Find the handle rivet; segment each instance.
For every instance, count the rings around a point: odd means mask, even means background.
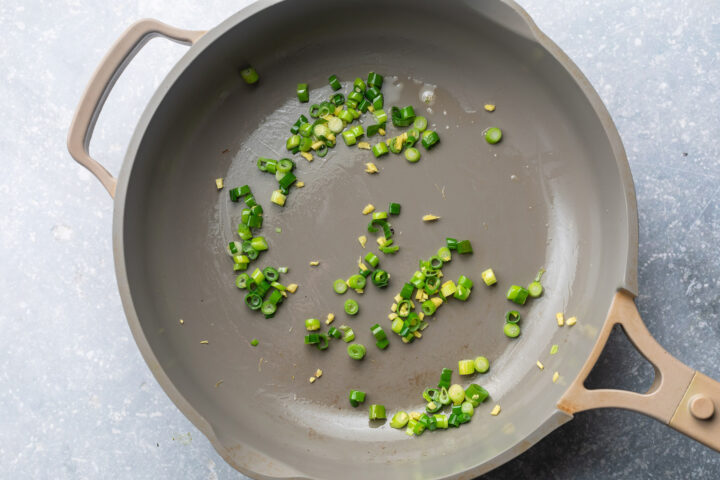
[[[709,419],[713,416],[715,408],[712,400],[707,396],[703,394],[696,394],[691,397],[688,404],[691,415],[698,420],[705,420]]]

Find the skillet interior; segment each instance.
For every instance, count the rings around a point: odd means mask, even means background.
[[[164,388],[184,412],[209,435],[222,454],[242,471],[271,476],[416,478],[437,478],[471,470],[476,474],[529,447],[534,436],[567,420],[554,406],[586,358],[617,287],[628,287],[627,259],[633,255],[634,225],[621,172],[625,161],[612,124],[601,122],[595,107],[562,64],[526,32],[488,19],[518,16],[514,10],[496,2],[417,2],[325,2],[312,0],[271,5],[241,23],[243,11],[213,31],[188,54],[160,88],[138,128],[120,178],[115,233],[119,282],[131,326],[145,357]],[[296,102],[295,83],[309,82],[313,101],[329,96],[328,75],[335,73],[347,84],[372,69],[385,76],[385,106],[413,104],[442,136],[441,145],[413,165],[393,154],[375,162],[382,172],[374,177],[363,173],[364,162],[373,161],[371,153],[340,144],[325,158],[308,163],[298,156],[298,176],[307,186],[292,193],[284,210],[268,202],[276,181],[253,166],[257,156],[283,157],[289,126],[307,107]],[[435,383],[441,368],[481,354],[491,358],[491,372],[473,380],[489,389],[491,398],[462,429],[410,438],[386,425],[369,429],[366,408],[351,409],[345,398],[350,387],[368,391],[368,403],[385,403],[389,411],[422,409],[421,390]],[[448,236],[472,239],[475,255],[454,259],[446,272],[452,278],[465,273],[477,283],[469,302],[444,305],[420,341],[404,346],[393,335],[388,351],[376,351],[368,327],[378,321],[389,331],[387,316],[393,296],[417,267],[417,260],[432,255]],[[255,265],[285,265],[291,269],[285,280],[301,285],[272,321],[247,312],[223,247],[232,239],[241,209],[213,186],[216,177],[226,177],[227,186],[249,183],[266,212],[263,232],[272,248]],[[392,274],[391,287],[384,292],[371,287],[359,299],[361,314],[349,320],[342,312],[343,298],[332,293],[332,280],[355,273],[357,258],[365,253],[356,240],[369,220],[359,213],[367,202],[384,209],[390,200],[403,204],[402,214],[393,222],[402,251],[394,257],[381,256],[381,265]],[[340,341],[324,353],[302,345],[304,318],[324,318],[329,311],[337,314],[336,324],[350,324],[370,352],[363,362],[350,361]],[[513,342],[502,335],[503,313],[511,307],[503,296],[510,283],[528,283],[544,265],[546,294],[522,309],[523,335]],[[259,70],[262,81],[255,89],[244,85],[236,69],[249,61]],[[487,126],[501,126],[505,136],[501,144],[489,147],[480,136]],[[573,329],[558,329],[553,318],[556,311],[565,311],[581,319]],[[499,286],[483,287],[479,272],[490,266],[498,272]],[[427,110],[421,108],[420,91],[435,85],[436,102]],[[423,224],[419,218],[429,211],[443,217],[434,225]],[[307,382],[317,367],[325,373],[314,385]],[[504,409],[498,418],[487,414],[496,402]],[[486,102],[499,106],[492,115],[482,110]],[[560,344],[559,354],[548,356],[551,344]],[[550,382],[554,370],[562,375],[557,385]],[[260,347],[249,347],[251,338],[260,338]],[[546,366],[541,373],[534,364],[539,358]],[[308,267],[308,260],[320,260],[319,268]]]

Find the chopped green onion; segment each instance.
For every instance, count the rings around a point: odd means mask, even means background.
[[[472,416],[474,413],[474,407],[471,402],[466,401],[461,404],[461,407],[462,413]]]
[[[370,252],[369,251],[367,255],[366,255],[364,260],[374,268],[378,266],[379,262],[379,258],[374,253]]]
[[[358,104],[357,108],[360,112],[364,113],[368,111],[368,108],[372,105],[370,104],[372,103],[365,98]]]
[[[553,344],[550,350],[550,355],[554,355],[558,352],[558,348],[559,348],[557,344]]]
[[[347,146],[349,146],[354,145],[357,141],[355,135],[349,130],[345,130],[347,131],[342,132],[342,135],[343,139]]]
[[[457,243],[457,250],[459,254],[471,254],[473,253],[473,249],[470,241],[468,240],[464,240]]]
[[[263,301],[261,296],[255,293],[248,293],[245,298],[245,302],[248,307],[252,310],[257,310],[261,308]]]
[[[255,284],[260,284],[265,279],[264,275],[260,269],[256,268],[251,275],[250,275]]]
[[[306,345],[315,344],[319,343],[320,339],[320,338],[319,334],[306,334],[304,338],[304,342]]]
[[[248,84],[254,84],[258,82],[259,76],[256,70],[251,66],[249,66],[240,70],[240,74],[243,80]]]
[[[443,368],[441,375],[440,381],[438,383],[438,388],[446,388],[446,389],[450,387],[452,375],[452,371],[451,369]],[[441,393],[442,395],[442,390]]]
[[[400,293],[400,296],[404,299],[410,299],[414,290],[414,285],[410,283],[406,283],[403,287]]]
[[[390,422],[390,426],[396,429],[400,429],[404,428],[407,424],[410,418],[406,412],[402,411],[398,411],[398,412],[394,414]]]
[[[515,338],[519,336],[520,334],[520,328],[517,324],[511,323],[506,323],[503,328],[503,331],[506,336],[510,338]]]
[[[347,95],[348,99],[359,103],[360,102],[364,99],[364,97],[363,93],[355,91],[351,92]]]
[[[440,140],[438,134],[434,131],[427,130],[422,133],[422,138],[421,142],[424,147],[429,150],[435,146]]]
[[[347,348],[347,352],[350,358],[357,360],[362,360],[366,353],[366,348],[361,344],[350,344]]]
[[[390,215],[400,215],[401,209],[401,205],[398,203],[392,203],[392,201],[389,205],[389,209],[388,210]]]
[[[475,373],[474,360],[460,360],[458,363],[458,373],[461,375],[470,375]]]
[[[366,393],[362,391],[356,390],[350,390],[349,395],[349,401],[352,407],[357,407],[360,403],[364,403],[366,397]]]
[[[520,322],[521,318],[521,316],[519,312],[514,310],[513,310],[506,312],[505,317],[506,324],[507,323],[513,323],[515,324]]]
[[[378,420],[386,418],[386,408],[382,405],[369,405],[369,420]]]
[[[316,347],[320,350],[324,350],[328,348],[329,344],[329,340],[327,335],[323,333],[320,333],[319,335],[318,333],[319,341],[316,345]]]
[[[542,295],[543,289],[541,282],[542,275],[545,273],[545,269],[540,269],[535,279],[528,287],[529,296],[536,298]]]
[[[387,114],[384,110],[380,109],[374,111],[373,114],[376,120],[377,125],[378,124],[382,124],[386,123],[388,118]]]
[[[253,248],[258,251],[263,251],[268,250],[269,247],[265,238],[261,236],[257,237],[255,237],[250,240],[252,247]]]
[[[456,405],[460,405],[464,401],[465,397],[465,392],[461,386],[457,384],[452,384],[448,390],[448,395],[451,401]]]
[[[387,347],[389,343],[387,339],[387,336],[385,332],[379,324],[375,324],[370,327],[371,332],[376,340],[376,345],[379,349],[383,349]]]
[[[372,151],[375,157],[378,158],[383,155],[388,154],[388,149],[387,145],[383,142],[381,142],[376,144],[372,147]]]
[[[242,273],[236,277],[236,284],[237,288],[242,289],[246,289],[247,285],[250,280],[250,276],[246,273]]]
[[[315,331],[320,329],[320,323],[319,319],[315,319],[311,318],[312,319],[306,319],[305,322],[305,326],[308,331]]]
[[[427,128],[427,120],[425,117],[421,116],[417,116],[414,121],[413,124],[413,128],[417,129],[420,132],[424,132]]]
[[[365,288],[366,284],[366,278],[361,275],[357,274],[351,276],[347,281],[347,286],[355,290],[361,289]],[[347,303],[351,300],[346,301],[346,307],[347,307]]]
[[[379,89],[382,87],[383,81],[383,76],[378,74],[374,72],[369,72],[368,76],[367,85]]]
[[[447,247],[441,247],[437,252],[437,257],[445,263],[451,261],[452,257],[451,250]],[[468,288],[472,288],[472,283],[471,281],[471,286]],[[464,278],[466,277],[462,277],[460,278]]]
[[[512,285],[508,291],[506,295],[507,299],[521,305],[524,305],[529,294],[529,291],[523,287],[516,285]]]
[[[297,95],[300,102],[305,103],[309,101],[309,97],[308,84],[306,83],[299,83],[297,86]]]
[[[277,310],[277,304],[268,301],[264,301],[266,302],[263,302],[261,308],[261,312],[264,314],[265,318],[272,318]]]
[[[486,373],[489,369],[489,361],[486,357],[482,356],[479,356],[474,359],[474,367],[477,372],[482,373]]]
[[[274,268],[270,267],[266,267],[262,272],[266,281],[270,282],[274,282],[278,280],[279,278],[279,272]]]
[[[470,384],[465,391],[465,399],[472,404],[473,407],[477,407],[478,405],[482,403],[489,397],[489,393],[482,387],[476,384]]]
[[[353,86],[353,90],[360,93],[364,93],[366,89],[366,85],[364,81],[360,78],[356,78],[354,81]]]
[[[263,157],[259,157],[257,161],[257,166],[259,170],[263,172],[276,173],[277,161],[273,159]]]
[[[345,103],[345,98],[343,94],[339,93],[337,94],[336,94],[331,97],[331,101],[334,105],[339,106]]]
[[[422,303],[422,309],[423,313],[427,316],[432,316],[435,312],[437,308],[436,304],[431,300],[427,300]]]
[[[381,95],[381,93],[379,89],[374,87],[370,87],[365,90],[364,95],[365,99],[366,99],[371,102],[372,101],[376,98]]]
[[[453,297],[457,299],[462,301],[466,301],[468,299],[471,292],[471,289],[461,285],[457,285],[455,293],[454,292]]]
[[[286,143],[286,149],[288,150],[292,150],[299,147],[301,140],[302,136],[295,134],[288,138],[287,142]]]
[[[342,279],[338,279],[334,281],[333,285],[333,289],[336,293],[340,294],[344,294],[347,291],[348,287],[347,283]]]
[[[342,89],[341,84],[337,76],[333,74],[329,77],[328,81],[330,86],[331,86],[332,90],[336,91],[340,89],[341,87]]]
[[[380,269],[376,269],[372,274],[371,280],[374,285],[380,288],[383,288],[387,286],[389,282],[389,274],[385,271]]]
[[[250,343],[253,347],[258,345],[259,344],[259,340],[255,338],[253,339],[252,339]]]
[[[328,335],[334,338],[339,339],[340,339],[342,335],[340,331],[335,327],[330,327],[328,331]]]
[[[372,105],[375,110],[379,110],[383,108],[384,106],[384,96],[385,95],[381,94],[375,97],[372,101]]]
[[[415,163],[419,160],[421,155],[420,154],[419,150],[413,147],[412,147],[405,149],[405,154],[404,154],[407,161],[411,163]]]
[[[279,273],[284,274],[288,273],[289,269],[286,267],[279,267],[278,270]]]
[[[367,136],[369,137],[373,136],[378,133],[380,129],[384,129],[385,127],[385,123],[379,123],[377,124],[369,125],[366,130]]]
[[[356,315],[359,311],[359,306],[358,302],[353,299],[347,299],[344,305],[344,308],[345,312],[349,315]]]
[[[497,281],[494,271],[491,269],[487,269],[481,273],[482,278],[486,285],[490,286],[496,283]]]
[[[341,326],[340,329],[343,333],[343,337],[342,338],[344,342],[348,343],[354,340],[355,336],[354,331],[350,328],[346,326]]]
[[[491,127],[486,130],[484,135],[487,143],[492,144],[496,144],[501,141],[502,137],[502,132],[499,128],[495,127]]]
[[[375,211],[377,212],[373,212],[372,217],[373,220],[384,220],[388,218],[388,213],[383,211]]]
[[[284,206],[285,202],[286,202],[287,196],[284,194],[279,190],[276,190],[272,192],[271,197],[271,202],[280,206]]]

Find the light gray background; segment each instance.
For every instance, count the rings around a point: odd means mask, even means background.
[[[66,133],[78,97],[98,61],[123,29],[136,19],[151,16],[184,28],[210,29],[249,1],[227,2],[203,0],[124,2],[30,0],[0,3],[0,116],[0,402],[0,478],[99,478],[166,479],[240,478],[165,396],[143,362],[127,327],[116,288],[111,247],[112,202],[98,182],[70,159],[65,148]],[[720,1],[645,1],[647,2],[527,0],[522,3],[539,25],[580,66],[607,105],[625,143],[637,188],[640,223],[639,308],[650,330],[668,350],[693,367],[720,379],[720,67]],[[720,455],[641,415],[622,411],[599,411],[581,414],[516,460],[489,474],[486,478],[720,478]],[[151,94],[185,48],[156,39],[141,52],[118,83],[101,116],[91,150],[112,172],[117,172],[134,125]],[[649,383],[651,370],[619,335],[601,358],[602,371],[592,374],[592,384],[638,388]]]

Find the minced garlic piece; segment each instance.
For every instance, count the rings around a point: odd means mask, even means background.
[[[370,162],[369,162],[364,165],[366,165],[365,172],[371,174],[379,173],[379,171],[377,167],[374,163]]]
[[[367,215],[373,212],[375,209],[374,205],[370,204],[368,204],[363,208],[362,213],[363,215]]]
[[[200,341],[201,344],[209,344],[209,341],[205,340]]]
[[[422,338],[422,333],[418,331],[414,331],[416,332],[413,332],[413,335],[417,338]]]
[[[491,415],[496,416],[501,412],[501,408],[499,404],[496,404],[490,413]]]
[[[577,320],[578,319],[574,316],[567,319],[566,323],[568,326],[572,326],[576,324]]]
[[[440,297],[432,297],[434,298],[430,299],[432,302],[436,307],[436,308],[442,305],[443,301]]]
[[[369,107],[368,105],[368,111],[372,113],[374,112],[374,108],[371,104]]]
[[[361,235],[363,236],[358,237],[358,240],[362,247],[365,248],[367,242],[367,238],[365,235]]]
[[[441,218],[441,217],[431,214],[427,214],[422,217],[422,220],[425,222],[430,222],[435,221]]]
[[[399,317],[398,316],[396,313],[392,313],[388,315],[388,319],[392,321],[393,320]],[[420,315],[423,313],[418,314]]]
[[[312,383],[314,383],[316,381],[316,377],[312,376],[309,378],[309,382]]]
[[[320,377],[322,376],[323,372],[321,369],[317,369],[315,375],[315,376],[319,378]]]
[[[384,136],[386,133],[385,129],[380,128],[379,130],[378,128],[378,133],[382,136]]]
[[[224,186],[224,179],[222,178],[218,178],[215,180],[216,184],[217,190],[221,190]]]
[[[184,320],[183,319],[179,319],[179,322],[181,325],[184,324]]]
[[[418,289],[416,293],[415,298],[416,300],[420,301],[422,300],[422,296],[424,292],[423,290]]]
[[[311,148],[314,150],[317,150],[322,147],[325,143],[321,141],[317,141],[311,144]]]
[[[422,414],[423,413],[417,412],[410,412],[409,414],[410,418],[415,419],[413,420],[418,420],[421,418]]]
[[[397,303],[393,303],[391,307],[391,312],[396,312],[398,307]]]
[[[300,152],[301,156],[307,160],[308,162],[312,162],[313,160],[313,156],[311,153],[307,152]]]
[[[484,109],[489,112],[491,112],[495,111],[496,107],[495,105],[491,104],[486,104],[485,106],[484,104]]]
[[[403,300],[402,296],[399,294],[397,294],[394,298],[395,302],[399,303],[400,302]]]
[[[388,241],[384,236],[382,237],[378,237],[376,241],[377,241],[377,244],[381,247],[385,245]]]
[[[302,181],[297,181],[295,184],[296,187],[299,188],[303,188],[305,185],[306,184]]]
[[[538,360],[536,363],[537,367],[541,370],[544,370],[544,365]]]
[[[367,142],[358,142],[357,147],[360,149],[370,150],[371,148],[370,144]]]
[[[553,383],[557,383],[557,382],[559,378],[559,374],[556,370],[556,372],[554,372],[552,379]]]
[[[311,266],[317,266],[321,263],[318,261],[310,261],[309,264]]]
[[[424,319],[425,315],[421,310],[419,313],[418,311],[418,318],[421,322]]]
[[[290,292],[291,293],[295,293],[298,287],[298,285],[294,283],[290,284],[291,285],[286,286],[286,290]]]
[[[326,323],[325,321],[326,325],[330,325],[334,320],[335,319],[335,315],[333,313],[329,313],[327,316]]]
[[[558,326],[563,326],[564,324],[564,315],[561,311],[556,314],[556,318]]]

